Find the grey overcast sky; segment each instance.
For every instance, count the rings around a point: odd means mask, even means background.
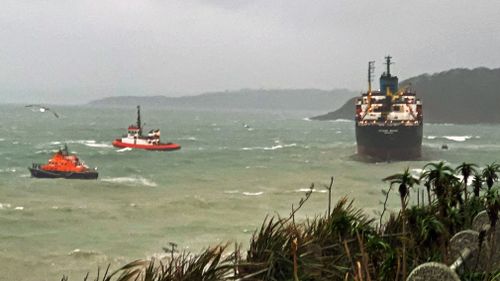
[[[359,90],[366,88],[366,73],[367,61],[376,59],[376,75],[380,74],[384,55],[391,54],[396,62],[392,71],[402,79],[423,73],[432,73],[459,67],[500,67],[500,0],[278,0],[78,0],[0,0],[0,102],[82,103],[96,98],[121,95],[163,95],[172,96],[198,94],[203,92],[247,88],[318,88],[323,89],[344,88]]]

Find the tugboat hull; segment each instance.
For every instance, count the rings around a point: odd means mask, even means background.
[[[28,168],[30,171],[32,177],[41,178],[55,178],[76,179],[97,179],[98,177],[98,172],[94,171],[78,172],[70,172],[52,171],[48,171],[37,168]]]
[[[357,149],[358,155],[365,156],[378,160],[386,161],[389,160],[415,160],[421,158],[421,151],[423,127],[422,124],[417,126],[380,126],[376,125],[362,126],[356,125],[356,131]]]
[[[182,147],[179,145],[174,143],[170,143],[148,144],[139,144],[125,143],[120,139],[116,139],[116,140],[112,142],[112,145],[119,148],[128,148],[141,149],[148,150],[163,151],[167,151],[178,150]]]

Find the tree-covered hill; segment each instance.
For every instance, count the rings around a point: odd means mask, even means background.
[[[271,110],[325,111],[334,108],[339,108],[344,102],[357,94],[356,92],[343,89],[332,90],[306,89],[280,89],[276,90],[254,89],[244,89],[237,91],[230,91],[207,93],[194,96],[173,97],[161,96],[128,96],[110,97],[90,102],[89,105],[94,106],[134,106],[138,104],[153,107],[169,107],[192,108],[221,109],[248,109]]]

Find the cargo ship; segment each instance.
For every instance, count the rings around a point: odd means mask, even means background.
[[[32,164],[32,167],[28,168],[32,177],[41,178],[55,178],[78,179],[97,179],[98,173],[96,168],[90,168],[86,165],[74,154],[69,153],[66,144],[63,149],[59,149],[59,151],[54,154],[47,164]]]
[[[423,128],[423,120],[422,103],[410,86],[399,87],[398,81],[398,77],[391,75],[390,69],[392,56],[385,57],[386,70],[381,76],[379,80],[380,90],[372,90],[372,77],[374,70],[374,61],[368,62],[368,91],[355,101],[355,129],[358,155],[379,161],[402,160],[413,160],[421,158],[421,152]]]
[[[177,150],[181,148],[180,144],[170,143],[172,142],[164,143],[160,142],[160,130],[156,129],[149,131],[147,135],[143,135],[143,130],[141,122],[140,107],[141,106],[137,106],[137,119],[136,124],[130,125],[128,129],[127,135],[125,135],[121,138],[115,139],[112,143],[113,146],[120,148],[129,148],[162,151],[166,151]]]

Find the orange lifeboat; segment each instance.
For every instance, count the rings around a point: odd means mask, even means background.
[[[63,150],[60,150],[56,153],[53,156],[48,162],[47,164],[33,164],[31,168],[27,168],[30,170],[32,177],[43,178],[57,178],[80,179],[97,179],[98,174],[95,168],[91,169],[81,161],[76,155],[68,153],[67,146],[65,146]]]

